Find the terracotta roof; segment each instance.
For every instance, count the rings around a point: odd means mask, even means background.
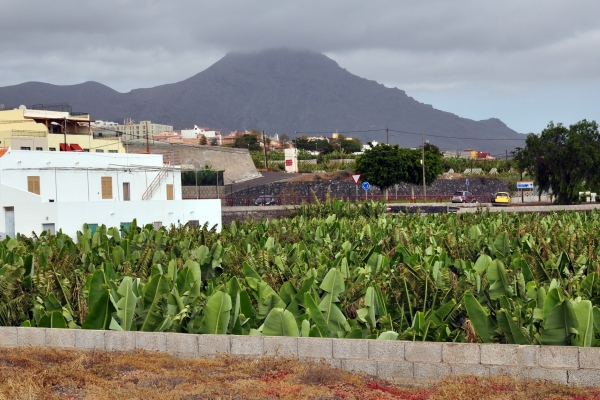
[[[9,148],[7,147],[0,147],[0,157],[1,157],[7,152]]]

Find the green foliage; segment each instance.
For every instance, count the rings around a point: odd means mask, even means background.
[[[245,148],[250,150],[248,151],[260,151],[261,147],[259,143],[259,139],[262,134],[258,131],[254,130],[249,134],[245,134],[240,137],[236,139],[234,146],[236,148]]]
[[[412,184],[422,184],[423,180],[422,151],[400,148],[396,145],[392,146],[380,144],[366,151],[356,159],[355,169],[356,173],[362,174],[362,179],[378,187],[383,191],[385,191],[395,184],[402,182]],[[425,157],[425,178],[427,186],[437,179],[438,175],[442,173],[442,155],[438,148],[432,145],[427,144],[424,151]]]
[[[31,238],[20,236],[0,242],[0,291],[4,304],[0,314],[4,325],[205,333],[458,342],[478,340],[488,343],[597,346],[600,333],[600,280],[598,275],[600,215],[596,210],[588,214],[563,213],[550,215],[493,213],[428,215],[386,215],[380,203],[347,204],[329,199],[326,203],[307,206],[293,218],[230,224],[218,234],[207,227],[176,227],[154,230],[151,225],[140,227],[134,222],[126,233],[100,226],[93,235],[87,226],[78,235],[76,243],[61,233]]]
[[[600,187],[600,176],[596,173],[600,167],[600,134],[597,123],[583,120],[568,127],[550,122],[540,135],[531,134],[527,137],[525,147],[517,149],[513,154],[518,167],[522,171],[527,170],[533,177],[536,183],[542,191],[552,191],[558,204],[576,204],[580,201],[578,191],[594,190]]]
[[[224,185],[224,177],[223,175],[224,171],[216,171],[211,168],[213,167],[207,164],[201,169],[194,171],[182,171],[181,176],[182,185],[187,186],[213,186],[217,185],[222,186]]]

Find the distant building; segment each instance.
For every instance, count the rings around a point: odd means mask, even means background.
[[[50,106],[37,105],[30,109],[23,106],[18,109],[10,110],[0,110],[0,146],[12,148],[18,150],[45,151],[71,151],[123,153],[125,152],[118,135],[112,130],[110,134],[104,135],[87,113],[72,112],[70,106],[66,105],[62,106],[57,110]]]
[[[173,126],[161,124],[153,123],[150,121],[140,121],[138,124],[131,120],[126,120],[123,125],[113,125],[109,127],[116,132],[122,132],[125,141],[132,141],[146,139],[146,126],[148,126],[149,134],[149,139],[151,139],[157,134],[173,131]]]
[[[471,149],[464,149],[459,155],[459,157],[463,158],[472,159],[486,159],[491,160],[496,159],[490,155],[492,154],[488,152],[479,151]]]
[[[362,145],[362,150],[363,152],[367,150],[369,150],[373,147],[377,146],[380,143],[376,141],[373,141],[366,144]]]
[[[220,146],[222,143],[220,131],[210,130],[209,128],[199,127],[195,125],[193,129],[189,129],[181,130],[181,135],[182,139],[199,139],[202,135],[207,138],[209,144],[218,145]]]

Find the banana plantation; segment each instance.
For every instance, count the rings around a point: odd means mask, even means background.
[[[251,335],[389,339],[394,340],[596,346],[600,337],[600,266],[599,261],[600,213],[514,214],[480,212],[472,214],[408,215],[387,215],[383,203],[364,203],[359,206],[333,200],[297,209],[295,216],[286,219],[239,222],[223,227],[220,233],[209,227],[181,226],[154,230],[152,226],[132,226],[126,231],[101,226],[94,232],[85,225],[75,240],[60,233],[29,237],[20,235],[0,242],[0,325],[60,328]]]

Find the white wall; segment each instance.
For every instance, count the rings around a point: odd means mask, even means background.
[[[217,199],[207,199],[209,200],[147,201],[136,201],[116,203],[98,202],[48,203],[14,203],[15,232],[30,236],[33,231],[38,235],[42,233],[42,224],[54,223],[56,232],[61,230],[75,240],[77,231],[81,231],[84,223],[103,225],[119,228],[121,223],[129,223],[136,219],[139,226],[160,221],[165,226],[184,224],[192,220],[198,220],[201,226],[208,221],[210,228],[217,223],[219,232],[221,228],[221,202]],[[0,216],[0,231],[4,231],[5,224],[4,217],[4,209]]]
[[[0,183],[27,192],[27,176],[40,176],[40,196],[45,203],[51,200],[58,202],[97,201],[123,201],[123,182],[130,182],[131,201],[140,200],[148,187],[156,177],[163,166],[162,155],[152,155],[104,153],[18,151],[12,150],[0,158]],[[159,188],[153,192],[152,200],[167,200],[166,184],[174,184],[174,200],[181,200],[181,173],[179,169],[171,169],[161,180]],[[102,199],[101,177],[112,177],[113,199]],[[68,170],[60,168],[74,168]]]
[[[142,201],[142,196],[163,166],[162,155],[128,154],[105,154],[65,152],[19,151],[11,150],[0,158],[0,232],[6,232],[5,207],[14,207],[15,231],[29,236],[33,232],[40,235],[43,224],[55,224],[55,231],[61,230],[74,239],[85,223],[120,227],[120,223],[129,223],[136,218],[139,226],[160,221],[163,226],[184,224],[191,220],[197,220],[201,226],[208,221],[211,227],[216,224],[221,227],[221,200],[182,200],[180,169],[170,169],[162,178],[159,186],[150,200]],[[112,176],[113,199],[102,199],[101,177]],[[27,191],[27,176],[40,176],[40,196]],[[123,201],[123,182],[130,182],[131,201]],[[167,200],[167,184],[174,184],[174,200]]]

